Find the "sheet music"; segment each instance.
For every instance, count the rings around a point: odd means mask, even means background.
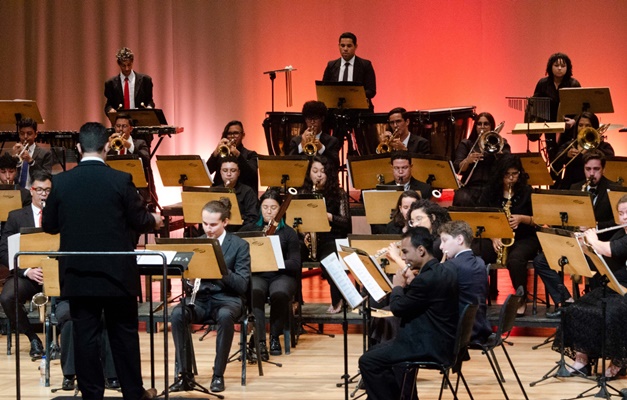
[[[390,291],[393,287],[393,285],[384,269],[379,262],[373,255],[369,255],[369,257],[373,263],[377,268],[384,279],[389,285]]]
[[[280,270],[285,269],[285,262],[283,258],[281,245],[280,243],[280,239],[278,235],[269,235],[271,236],[267,236],[270,240],[273,250],[278,268]]]
[[[153,250],[141,250],[135,250],[137,254],[137,265],[159,265],[163,264],[163,260],[161,256],[155,255],[146,255],[140,254],[147,251],[155,251]],[[176,251],[172,251],[162,250],[161,252],[166,256],[167,264],[171,264],[174,258],[177,253]]]
[[[384,297],[385,297],[385,293],[372,276],[368,271],[365,266],[360,259],[358,253],[352,253],[348,256],[344,257],[345,262],[347,263],[350,269],[362,283],[372,298],[378,302]]]
[[[335,239],[336,248],[336,252],[340,252],[343,251],[342,246],[346,247],[350,247],[348,238],[342,238],[338,239]],[[338,258],[339,261],[343,267],[345,271],[346,271],[350,270],[342,258]]]
[[[332,253],[321,261],[322,265],[326,268],[328,273],[335,283],[345,299],[352,309],[357,307],[365,300],[358,292],[350,279],[345,272],[336,253]]]
[[[8,256],[9,270],[13,270],[15,266],[14,265],[14,259],[15,255],[20,249],[20,232],[12,235],[7,238],[8,250]]]

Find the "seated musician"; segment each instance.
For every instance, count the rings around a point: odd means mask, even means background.
[[[469,207],[477,206],[481,194],[490,176],[495,163],[500,154],[496,153],[481,152],[480,149],[478,139],[484,133],[492,131],[496,128],[495,119],[490,113],[482,112],[475,117],[475,122],[471,133],[467,139],[462,139],[455,151],[454,168],[461,177],[462,187],[456,190],[452,206]],[[503,137],[503,146],[501,153],[506,154],[511,153],[510,146]]]
[[[432,186],[416,179],[412,175],[412,158],[410,153],[406,151],[396,151],[391,154],[391,165],[394,177],[394,181],[385,183],[388,185],[393,185],[404,186],[404,190],[413,190],[420,192],[422,199],[431,199],[432,195]]]
[[[20,189],[22,205],[24,207],[31,204],[31,195],[29,190],[22,187],[18,185],[15,181],[17,174],[17,170],[18,158],[13,156],[6,151],[0,158],[0,184],[5,185],[14,185],[16,189]]]
[[[221,279],[203,279],[195,296],[194,306],[190,306],[191,297],[185,297],[185,304],[179,304],[172,310],[171,325],[179,374],[170,391],[192,390],[195,383],[193,378],[191,344],[186,342],[189,338],[188,334],[189,324],[198,324],[213,319],[217,325],[216,351],[210,388],[211,392],[220,392],[225,390],[224,374],[234,334],[234,324],[241,317],[250,277],[250,259],[249,244],[242,239],[226,231],[230,216],[230,203],[228,199],[208,202],[202,209],[202,226],[205,232],[202,237],[217,239],[220,243],[228,273]]]
[[[466,304],[479,304],[471,338],[473,342],[484,343],[492,333],[492,328],[487,318],[488,272],[484,261],[479,257],[475,256],[471,248],[471,244],[474,236],[470,226],[465,221],[448,221],[439,228],[441,242],[440,248],[448,260],[442,266],[452,265],[457,272],[459,292],[459,306],[461,311]]]
[[[403,191],[399,197],[395,208],[391,216],[391,220],[387,225],[379,224],[371,225],[372,233],[375,234],[401,234],[407,229],[407,215],[411,205],[420,199],[420,195],[414,190],[407,191]]]
[[[20,142],[15,144],[12,149],[13,155],[19,158],[17,169],[18,184],[24,188],[29,189],[31,185],[33,172],[38,171],[44,171],[51,174],[53,161],[50,151],[37,145],[35,141],[38,134],[37,129],[37,122],[30,118],[26,118],[18,121],[19,137]]]
[[[388,123],[392,131],[386,131],[379,135],[379,142],[388,144],[390,151],[396,151],[403,150],[413,154],[430,154],[430,142],[426,139],[420,136],[412,134],[409,129],[410,121],[407,111],[403,108],[397,107],[388,112]]]
[[[479,202],[479,206],[500,208],[507,210],[509,226],[513,231],[515,236],[513,244],[506,248],[507,242],[499,238],[485,239],[483,244],[473,250],[480,255],[486,263],[501,263],[508,269],[513,288],[523,287],[525,296],[527,292],[527,263],[536,256],[540,247],[536,232],[531,201],[532,188],[527,184],[527,175],[518,156],[507,154],[502,156],[496,163]],[[526,309],[526,302],[519,307],[518,314],[523,315]],[[497,255],[500,253],[502,256],[500,260]],[[502,259],[506,259],[504,265]],[[478,241],[475,246],[479,245]]]
[[[220,174],[223,184],[214,185],[214,187],[223,187],[232,189],[235,193],[243,222],[243,225],[250,224],[256,222],[258,218],[258,204],[256,192],[250,187],[240,182],[240,178],[241,174],[238,160],[233,156],[227,156],[220,159]],[[234,231],[230,229],[228,231]]]
[[[579,131],[588,128],[599,129],[599,121],[597,116],[590,112],[583,112],[577,119],[575,125],[571,128],[567,130],[559,137],[557,155],[564,154],[555,160],[552,165],[554,169],[559,170],[566,164],[563,175],[558,177],[554,186],[559,189],[569,189],[571,185],[584,179],[582,156],[589,151],[584,148],[579,148],[577,140]],[[612,157],[615,155],[613,147],[606,141],[602,140],[598,145],[597,149],[604,153],[605,157]],[[570,146],[573,142],[574,140],[574,145]]]
[[[331,231],[309,235],[309,260],[321,260],[336,250],[335,239],[346,238],[351,231],[351,219],[347,193],[339,185],[338,174],[334,163],[324,156],[314,156],[310,161],[301,193],[307,194],[316,193],[324,198],[327,210],[327,218],[331,227]],[[321,275],[329,282],[332,302],[327,311],[329,313],[337,313],[341,311],[342,305],[342,298],[339,290],[332,281],[323,266]],[[308,257],[304,254],[303,258]]]
[[[222,134],[221,139],[206,163],[210,173],[214,173],[220,169],[220,159],[226,155],[230,155],[236,157],[241,171],[240,181],[257,192],[258,188],[258,157],[256,152],[248,149],[243,144],[243,140],[245,136],[245,132],[242,122],[234,120],[227,123]],[[217,172],[214,177],[214,184],[218,185],[223,183],[221,175]],[[228,154],[221,154],[220,152],[228,147]]]
[[[284,215],[281,215],[275,234],[279,236],[285,268],[277,271],[253,273],[252,278],[252,302],[257,331],[260,335],[261,357],[265,360],[269,359],[265,332],[266,322],[264,306],[268,298],[270,306],[270,355],[282,355],[282,350],[279,338],[289,323],[290,302],[296,294],[301,278],[301,264],[300,245],[297,233],[290,227],[285,224]],[[283,201],[279,192],[271,189],[264,193],[261,197],[260,218],[256,223],[244,226],[240,231],[261,231],[268,227],[271,221],[275,222]]]
[[[120,138],[122,142],[122,147],[118,150],[110,149],[107,154],[110,155],[117,155],[136,154],[141,160],[144,170],[146,179],[149,184],[149,188],[140,188],[138,191],[142,197],[144,203],[154,205],[157,200],[157,196],[152,173],[150,161],[150,149],[146,141],[132,137],[133,127],[133,122],[130,116],[124,113],[117,113],[115,117],[114,124],[115,131],[109,138],[110,143],[114,138]],[[154,197],[154,200],[151,196],[151,192]]]
[[[598,229],[604,229],[615,225],[614,219],[608,194],[608,190],[619,189],[620,187],[614,184],[603,175],[606,162],[604,154],[600,150],[596,149],[588,152],[582,157],[585,180],[573,184],[570,189],[575,190],[587,191],[590,195],[593,202],[594,214]],[[565,302],[572,302],[573,300],[571,295],[565,287],[561,287],[562,279],[557,272],[551,269],[546,259],[545,255],[541,253],[534,260],[533,264],[536,271],[543,281],[548,292],[553,299],[556,305],[556,310],[553,312],[547,312],[547,318],[559,318],[561,315],[561,309],[557,306]],[[600,236],[600,240],[608,241],[612,233],[605,233]],[[591,283],[595,285],[594,278]],[[587,227],[583,227],[579,229],[584,229]]]
[[[29,323],[27,314],[23,307],[19,307],[19,325],[16,324],[16,304],[14,284],[13,280],[18,277],[18,288],[17,301],[21,304],[31,300],[34,295],[42,291],[43,275],[41,268],[29,268],[25,269],[15,268],[10,273],[0,295],[0,302],[13,327],[17,327],[16,332],[22,332],[28,337],[31,346],[29,354],[33,360],[41,358],[44,354],[44,348],[33,326]],[[3,226],[0,244],[0,258],[1,268],[8,268],[9,263],[8,242],[8,237],[19,232],[21,228],[34,227],[40,227],[43,204],[46,200],[50,192],[52,184],[52,178],[50,174],[44,171],[37,171],[32,176],[33,180],[31,190],[32,204],[10,212],[7,221]]]
[[[451,362],[454,358],[453,350],[459,317],[458,304],[458,285],[456,272],[450,268],[443,268],[430,252],[433,246],[431,234],[425,227],[412,228],[405,232],[401,243],[403,260],[410,267],[398,270],[393,279],[393,288],[390,294],[390,309],[394,315],[401,318],[401,327],[396,339],[371,348],[359,358],[359,367],[369,400],[390,399],[400,399],[402,383],[392,366],[403,361],[420,360],[442,362]],[[414,270],[421,272],[414,276]]]
[[[310,155],[323,155],[335,163],[335,168],[339,167],[339,157],[340,143],[338,139],[328,134],[325,130],[324,122],[327,114],[327,109],[324,103],[319,101],[309,101],[303,104],[302,112],[307,128],[302,134],[292,138],[289,144],[288,151],[288,155],[298,155],[302,154]],[[313,152],[309,153],[307,148],[313,145]]]

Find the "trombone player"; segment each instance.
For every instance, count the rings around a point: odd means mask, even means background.
[[[337,168],[339,164],[339,157],[340,143],[338,139],[324,132],[324,122],[327,115],[327,108],[323,102],[317,101],[308,101],[303,105],[302,112],[307,128],[302,134],[292,138],[289,144],[288,151],[288,155],[299,155],[304,154],[309,156],[322,155],[332,160]]]

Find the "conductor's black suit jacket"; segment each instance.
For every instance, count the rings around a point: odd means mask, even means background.
[[[55,176],[53,181],[52,190],[47,200],[43,215],[43,230],[49,233],[60,233],[60,251],[134,251],[135,232],[146,232],[155,225],[154,218],[143,206],[130,174],[112,169],[101,161],[81,161],[75,168]],[[61,296],[138,296],[139,276],[135,257],[115,256],[103,257],[64,257],[59,261],[60,271]]]
[[[155,107],[153,99],[153,85],[151,76],[135,72],[134,98],[135,100],[135,105],[138,109],[143,101],[145,107]],[[105,113],[107,113],[112,109],[118,109],[120,105],[124,103],[123,84],[119,74],[105,81],[104,94],[107,100],[104,109]]]

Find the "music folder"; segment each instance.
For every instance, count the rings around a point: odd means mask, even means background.
[[[10,211],[16,210],[22,208],[21,191],[16,188],[16,185],[0,185],[0,221],[7,221],[8,215]]]
[[[325,267],[327,272],[339,290],[351,309],[357,308],[365,299],[365,297],[361,296],[348,276],[345,271],[342,263],[335,252],[331,252],[325,259],[321,260],[321,264]]]
[[[178,253],[193,253],[186,270],[183,273],[183,278],[190,279],[200,278],[203,279],[220,279],[224,276],[228,275],[228,269],[225,263],[223,254],[218,240],[209,238],[156,238],[156,244],[146,244],[146,250],[163,251],[174,251]]]
[[[257,231],[253,232],[238,232],[236,235],[247,241],[250,247],[251,265],[251,272],[255,273],[260,272],[270,272],[277,271],[281,269],[285,269],[285,265],[279,235],[273,235],[267,236],[262,232]]]
[[[388,293],[392,291],[392,284],[385,273],[375,259],[363,250],[350,247],[342,246],[342,251],[338,252],[339,257],[340,256],[359,282],[368,292],[374,300],[379,301]]]
[[[60,242],[59,234],[52,235],[44,232],[42,228],[34,228],[21,228],[19,233],[13,234],[7,238],[9,270],[13,270],[14,266],[14,260],[15,254],[19,251],[30,251],[55,252],[59,250]],[[37,268],[41,266],[41,261],[48,257],[41,255],[24,255],[19,258],[19,263],[18,267],[23,269],[30,268]]]

